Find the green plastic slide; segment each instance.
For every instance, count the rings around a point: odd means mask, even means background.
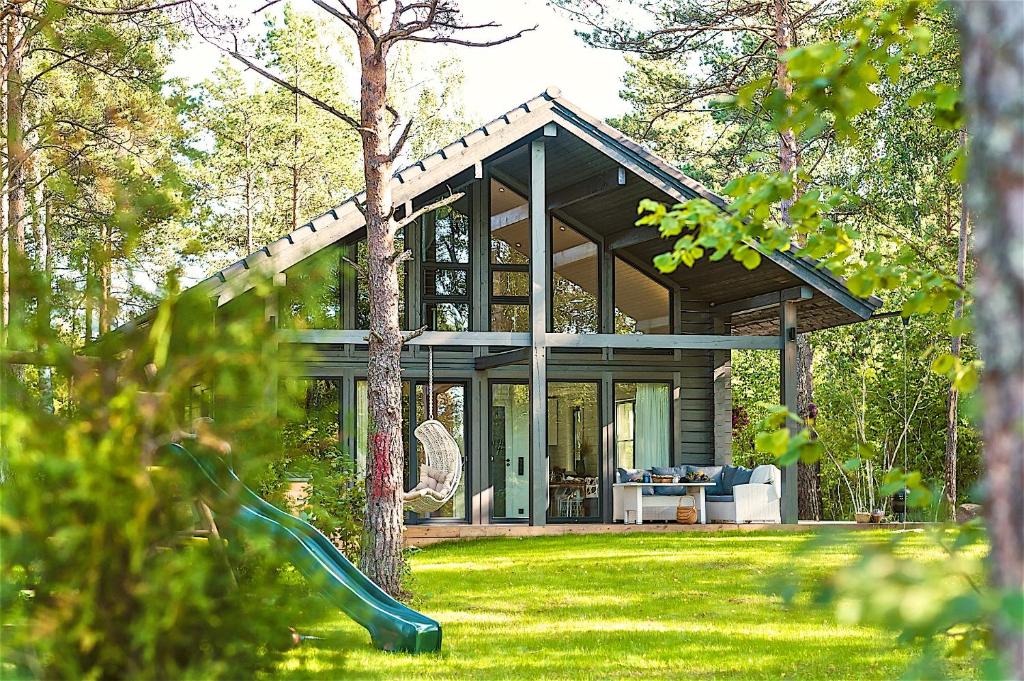
[[[441,628],[438,622],[407,607],[390,597],[346,559],[328,539],[312,525],[268,503],[242,484],[231,468],[221,459],[213,455],[197,454],[176,443],[162,448],[167,452],[198,467],[212,487],[210,495],[220,497],[206,500],[216,509],[221,501],[230,499],[227,489],[238,489],[235,524],[246,531],[268,535],[288,548],[288,558],[296,568],[321,589],[326,598],[369,632],[374,645],[381,650],[418,653],[439,651],[441,646]]]

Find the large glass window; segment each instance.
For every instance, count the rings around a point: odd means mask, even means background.
[[[357,329],[369,329],[369,286],[366,274],[368,267],[368,247],[366,239],[362,239],[355,245],[355,260],[360,267],[357,276],[357,288],[355,321]],[[408,261],[398,268],[399,306],[399,322],[401,326],[406,327],[406,281],[408,269]],[[401,252],[405,247],[404,231],[399,231],[396,235],[394,241],[396,251]]]
[[[357,380],[356,385],[356,408],[355,423],[356,433],[355,458],[357,469],[360,473],[365,473],[369,446],[368,440],[370,425],[368,406],[368,389],[366,380]],[[402,381],[402,425],[404,456],[404,474],[403,479],[408,482],[410,478],[409,466],[410,438],[411,430],[409,426],[410,422],[409,383]]]
[[[490,295],[490,329],[494,331],[525,332],[529,330],[529,304],[530,286],[529,263],[530,246],[529,207],[527,199],[493,178],[490,183],[490,262],[491,272]]]
[[[468,331],[470,323],[470,293],[468,287],[470,272],[470,237],[471,215],[470,192],[466,190],[464,196],[453,203],[436,210],[422,218],[422,273],[423,321],[431,330],[448,331]]]
[[[671,307],[669,290],[639,270],[619,258],[615,258],[614,277],[615,332],[621,334],[671,334]]]
[[[574,383],[550,382],[548,386],[547,419],[547,432],[549,463],[549,500],[547,514],[548,519],[565,521],[600,518],[600,466],[601,456],[599,414],[598,384],[586,382]]]
[[[432,396],[433,418],[442,423],[457,442],[461,452],[465,455],[465,430],[466,418],[465,385],[458,383],[434,383]],[[438,510],[428,514],[432,518],[466,519],[465,493],[468,470],[464,469],[454,497]],[[416,387],[416,418],[418,423],[428,420],[427,400],[431,399],[427,383],[418,383]],[[418,465],[426,464],[425,455],[418,442],[413,442],[417,452]]]
[[[342,268],[347,266],[341,261],[340,247],[329,247],[298,263],[286,271],[285,285],[279,293],[280,313],[279,324],[284,328],[336,329],[341,327],[342,283]]]
[[[626,468],[650,468],[654,466],[671,466],[671,404],[670,400],[671,386],[666,383],[617,383],[614,388],[615,417],[616,466]]]
[[[552,296],[552,330],[557,333],[597,333],[599,329],[599,264],[597,244],[555,218],[552,222],[551,243]]]
[[[419,477],[419,465],[426,463],[423,450],[415,440],[413,433],[417,425],[428,419],[426,400],[429,393],[426,383],[417,382],[415,386],[416,405],[410,405],[410,382],[402,382],[402,398],[404,461],[404,480],[407,488],[415,487]],[[434,383],[433,416],[447,428],[459,445],[461,452],[465,453],[465,427],[466,421],[465,386],[460,383]],[[359,379],[356,383],[356,462],[359,471],[366,471],[369,428],[367,382]],[[429,514],[429,518],[445,518],[466,519],[465,491],[469,472],[464,468],[455,496],[437,511]],[[410,467],[410,451],[416,451],[417,466]]]
[[[489,459],[492,490],[492,516],[496,519],[526,519],[529,514],[530,410],[528,385],[524,384],[495,383],[491,385],[490,406],[490,446]]]

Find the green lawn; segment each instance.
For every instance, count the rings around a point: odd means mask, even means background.
[[[900,675],[916,651],[896,644],[894,635],[880,630],[839,626],[828,609],[813,605],[809,589],[802,589],[792,605],[786,606],[772,588],[781,573],[800,576],[807,585],[853,558],[854,545],[837,544],[810,552],[800,550],[811,536],[803,533],[637,534],[486,540],[436,545],[421,551],[412,559],[414,606],[442,622],[444,639],[441,655],[388,654],[372,649],[366,632],[295,582],[290,586],[304,602],[304,620],[295,624],[301,632],[323,637],[290,651],[275,678],[414,678],[418,679],[547,677],[582,679],[615,677],[660,678],[758,678],[889,679]],[[860,543],[881,540],[879,532],[850,534]]]

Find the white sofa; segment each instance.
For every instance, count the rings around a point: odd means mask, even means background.
[[[749,483],[734,486],[732,495],[724,496],[706,496],[706,508],[709,522],[746,523],[781,523],[781,472],[775,465],[761,465],[754,469]]]
[[[732,495],[706,495],[706,510],[709,522],[742,523],[781,523],[780,503],[781,499],[781,471],[773,465],[761,465],[754,469],[749,483],[735,486]],[[673,495],[655,494],[642,496],[643,516],[644,521],[674,521],[680,496]],[[613,520],[624,521],[622,493],[616,486],[613,490]]]

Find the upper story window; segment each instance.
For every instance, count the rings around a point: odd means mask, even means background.
[[[422,217],[422,286],[423,321],[431,330],[446,331],[467,331],[470,327],[470,293],[469,289],[471,238],[471,193],[466,190],[464,196],[452,203]]]
[[[529,331],[530,291],[529,256],[531,247],[529,221],[529,211],[527,199],[493,178],[490,183],[490,212],[489,221],[490,243],[490,327],[491,331],[524,332]]]
[[[341,328],[342,322],[343,281],[342,270],[344,266],[338,246],[331,246],[294,265],[285,272],[285,286],[279,293],[280,310],[279,325],[284,328],[335,329]]]
[[[671,334],[671,306],[669,289],[660,284],[644,273],[619,258],[615,258],[614,277],[615,332],[621,334]]]
[[[600,312],[599,301],[599,250],[597,244],[557,219],[553,219],[551,224],[552,320],[552,330],[556,333],[597,333],[599,329]]]
[[[356,274],[355,329],[369,329],[369,287],[366,273],[368,269],[368,241],[364,238],[356,243],[354,249],[355,262],[359,265],[360,272]],[[399,326],[406,328],[406,284],[408,269],[408,262],[404,262],[398,269],[399,309]],[[404,231],[400,231],[395,235],[394,243],[396,251],[402,251],[405,247]]]

